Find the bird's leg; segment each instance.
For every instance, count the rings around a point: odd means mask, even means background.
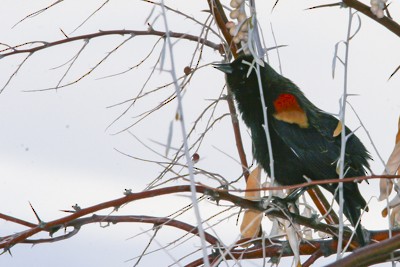
[[[308,190],[310,188],[306,187],[300,187],[302,188],[297,188],[295,189],[287,196],[285,198],[287,202],[291,202],[295,203],[299,198],[300,196],[304,194],[304,192]]]
[[[299,214],[299,210],[297,204],[296,206],[296,202],[301,195],[309,188],[306,187],[301,187],[303,188],[298,188],[294,190],[285,197],[283,198],[277,196],[273,196],[272,199],[272,203],[276,205],[283,211],[287,214],[289,214],[292,212],[296,213],[294,214]]]
[[[299,214],[299,209],[296,204],[296,202],[301,195],[308,189],[306,188],[298,188],[293,191],[288,195],[285,197],[272,196],[272,203],[276,205],[276,206],[287,214],[289,214],[292,212]]]

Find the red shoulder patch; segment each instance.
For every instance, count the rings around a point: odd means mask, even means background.
[[[293,94],[283,93],[278,96],[278,97],[273,103],[275,110],[274,117],[279,120],[292,124],[296,124],[302,128],[308,128],[308,120],[306,114],[299,104],[296,98]]]
[[[296,99],[294,95],[286,93],[282,94],[280,94],[276,100],[274,102],[274,106],[275,110],[277,113],[285,111],[294,110],[302,110]]]

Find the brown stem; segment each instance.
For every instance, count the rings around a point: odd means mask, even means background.
[[[397,235],[389,239],[382,241],[379,243],[373,244],[359,249],[350,255],[334,263],[327,265],[327,267],[340,266],[344,267],[363,266],[368,266],[372,263],[376,262],[377,258],[383,261],[383,260],[390,259],[390,253],[391,253],[400,248],[400,235]]]
[[[156,226],[163,226],[165,225],[177,228],[192,234],[198,236],[198,228],[187,223],[169,218],[163,217],[157,217],[141,215],[114,216],[109,216],[93,215],[91,217],[78,219],[64,225],[66,227],[70,226],[79,227],[86,224],[99,222],[102,223],[110,223],[114,224],[126,222],[150,223]],[[205,233],[205,240],[212,245],[216,245],[220,242],[217,238],[206,232]]]
[[[34,227],[37,225],[14,217],[4,214],[0,213],[0,219],[4,219],[3,220],[12,222],[28,227]]]
[[[242,167],[242,171],[247,183],[247,181],[249,174],[248,165],[245,152],[243,146],[242,138],[241,136],[239,122],[238,122],[236,109],[233,101],[232,96],[228,89],[228,95],[227,100],[229,109],[231,116],[231,120],[233,128],[235,139],[237,149]],[[210,8],[210,10],[213,15],[215,20],[218,27],[221,31],[227,43],[230,44],[230,50],[232,54],[236,59],[238,55],[237,52],[238,46],[233,41],[233,39],[225,25],[228,21],[222,6],[219,0],[207,0]]]
[[[319,249],[313,253],[302,265],[302,267],[308,267],[315,263],[315,261],[324,255],[323,251],[320,249]]]
[[[139,200],[169,194],[174,194],[182,192],[190,192],[190,187],[186,185],[184,186],[176,186],[129,194],[123,197],[102,203],[86,208],[81,209],[69,215],[59,219],[38,225],[22,232],[0,239],[0,248],[7,249],[15,244],[24,242],[28,238],[39,232],[44,231],[55,230],[70,225],[77,228],[85,222],[110,219],[111,222],[132,221],[160,224],[166,224],[183,229],[197,235],[195,227],[171,220],[167,218],[158,218],[146,216],[121,216],[123,217],[112,216],[84,218],[78,219],[83,216],[93,213],[100,210],[115,207],[119,207],[135,200]],[[267,211],[269,215],[285,219],[288,219],[288,215],[272,207],[265,207],[264,201],[252,201],[230,194],[224,190],[219,190],[202,186],[196,186],[196,191],[201,194],[204,194],[215,200],[225,200],[239,207],[243,208],[263,211]],[[246,259],[255,258],[260,258],[264,256],[293,256],[291,249],[282,249],[288,246],[286,241],[275,240],[272,242],[269,240],[263,240],[269,245],[267,246],[261,242],[255,242],[253,247],[244,249],[234,246],[230,254],[235,258],[242,258]],[[393,230],[392,232],[395,237],[377,244],[372,244],[364,248],[358,250],[355,257],[358,262],[367,262],[367,258],[371,258],[371,255],[376,255],[375,260],[389,257],[391,252],[400,247],[400,230]],[[310,255],[321,249],[324,251],[324,255],[330,255],[336,253],[337,240],[333,239],[327,240],[316,240],[306,241],[300,244],[300,255]],[[315,218],[308,218],[295,214],[290,214],[289,218],[292,222],[307,226],[315,230],[335,234],[338,230],[334,226],[316,222]],[[383,231],[370,231],[371,239],[379,241],[388,238],[388,230]],[[218,240],[209,235],[208,241],[212,244],[217,244]],[[345,242],[347,242],[351,232],[345,232]],[[354,263],[355,259],[345,259],[351,263]],[[350,247],[348,251],[352,251],[355,247]],[[225,256],[229,259],[230,256]]]
[[[234,57],[235,59],[238,56],[237,51],[238,47],[237,46],[233,41],[233,37],[230,35],[229,31],[226,27],[226,24],[228,21],[222,6],[219,0],[207,0],[210,8],[210,10],[213,15],[215,20],[218,27],[221,31],[226,41],[229,45],[230,51]]]
[[[165,32],[164,32],[151,29],[146,31],[124,30],[120,30],[100,31],[96,33],[89,34],[72,37],[52,42],[39,41],[31,42],[23,44],[13,47],[9,47],[0,51],[0,58],[22,53],[31,53],[31,54],[40,50],[55,46],[80,40],[88,40],[99,37],[111,35],[125,35],[142,36],[146,35],[165,36]],[[220,45],[194,35],[186,34],[187,33],[170,32],[170,36],[173,38],[177,38],[184,39],[201,43],[216,50],[220,49]],[[33,48],[25,49],[19,49],[17,48],[26,45],[33,45],[37,43],[41,44]]]
[[[358,182],[366,180],[381,179],[395,179],[400,178],[400,175],[371,175],[369,176],[362,176],[352,177],[342,178],[344,179],[337,178],[321,180],[316,180],[299,184],[284,186],[276,186],[264,187],[257,189],[230,189],[229,192],[250,192],[254,191],[275,190],[288,190],[307,187],[318,185],[322,185],[326,184],[337,183],[344,182],[342,183],[351,182]]]
[[[242,140],[239,123],[235,106],[232,98],[232,94],[228,93],[227,101],[231,116],[231,120],[234,132],[236,145],[242,167],[243,174],[245,178],[246,182],[249,176],[249,172],[248,165],[246,157],[246,153],[245,153]]]
[[[123,197],[102,203],[86,208],[81,209],[67,216],[46,223],[42,223],[28,230],[18,233],[7,238],[0,239],[0,248],[6,249],[18,243],[19,243],[36,234],[43,231],[53,231],[53,229],[57,229],[79,218],[103,209],[119,207],[127,203],[138,200],[159,196],[179,193],[182,192],[190,192],[190,185],[185,185],[183,186],[175,186],[136,193],[131,193]],[[243,208],[264,211],[269,207],[264,207],[263,200],[259,201],[252,201],[230,194],[224,190],[219,190],[203,186],[196,186],[196,193],[204,194],[216,200],[225,200],[230,202],[236,206]],[[295,214],[291,214],[291,220],[296,223],[307,226],[316,230],[328,233],[335,233],[337,229],[333,226],[321,223],[317,223],[314,219],[301,216]],[[268,214],[274,216],[285,219],[287,219],[287,215],[279,210],[275,209],[269,209]],[[345,236],[346,237],[350,236],[348,232]]]
[[[320,211],[321,215],[325,216],[325,221],[329,224],[338,225],[339,223],[339,219],[335,212],[332,210],[330,204],[325,197],[321,191],[320,188],[316,187],[312,187],[307,190],[307,191],[318,209]]]
[[[356,0],[343,0],[343,3],[349,7],[353,8],[374,20],[389,30],[393,33],[400,37],[400,25],[390,18],[386,16],[382,18],[379,18],[372,13],[369,6],[366,5]]]

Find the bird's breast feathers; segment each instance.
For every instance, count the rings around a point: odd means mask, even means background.
[[[297,98],[293,94],[287,93],[283,93],[278,95],[278,97],[273,101],[274,111],[273,115],[275,119],[288,123],[292,124],[296,124],[302,128],[307,128],[309,125],[307,115],[305,111],[301,107],[298,102]]]

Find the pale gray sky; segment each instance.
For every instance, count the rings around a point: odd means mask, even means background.
[[[45,222],[65,215],[60,210],[68,209],[76,203],[83,207],[120,197],[125,187],[139,192],[163,170],[159,166],[130,159],[116,152],[114,148],[136,156],[152,159],[161,159],[126,133],[112,135],[135,121],[134,117],[158,103],[175,89],[169,88],[140,102],[121,120],[108,129],[106,128],[128,105],[112,108],[107,107],[136,96],[156,61],[161,45],[147,63],[129,73],[106,79],[97,79],[123,71],[138,63],[156,42],[157,37],[135,37],[88,77],[77,84],[55,91],[28,93],[22,91],[54,87],[67,68],[52,69],[65,63],[75,55],[83,43],[79,42],[53,48],[34,54],[23,67],[0,96],[0,201],[2,205],[0,212],[33,222],[35,218],[28,205],[30,201]],[[343,69],[339,66],[336,71],[336,79],[332,79],[332,60],[335,44],[346,37],[348,9],[330,8],[308,11],[304,8],[320,4],[320,1],[280,1],[272,14],[271,7],[275,1],[258,1],[258,12],[267,47],[275,46],[270,29],[271,22],[279,45],[289,45],[280,50],[283,74],[293,80],[319,108],[337,114],[343,86]],[[393,148],[400,108],[400,72],[388,82],[388,77],[399,64],[399,38],[360,13],[362,28],[351,43],[350,52],[349,93],[358,94],[350,100],[370,133],[385,161]],[[13,45],[29,41],[54,41],[63,38],[60,29],[72,36],[113,29],[146,30],[144,22],[153,6],[139,1],[112,1],[76,32],[72,33],[103,1],[65,1],[55,7],[12,28],[14,24],[27,15],[49,4],[45,1],[4,0],[0,12],[0,42]],[[0,266],[118,266],[133,266],[123,261],[137,256],[148,242],[149,236],[125,240],[145,229],[151,229],[150,225],[127,225],[119,224],[104,229],[94,225],[84,227],[77,236],[63,242],[33,246],[19,244],[12,249],[13,257],[4,254],[0,258]],[[201,158],[198,167],[222,174],[228,180],[236,179],[241,169],[235,162],[213,147],[237,158],[230,122],[227,117],[215,125],[199,151]],[[223,76],[211,67],[205,67],[194,76],[185,94],[183,102],[187,124],[190,128],[199,114],[220,92],[224,83]],[[131,129],[136,136],[162,153],[166,150],[148,140],[166,142],[170,123],[175,118],[176,102]],[[125,38],[118,36],[93,39],[64,81],[72,81],[87,71]],[[164,198],[129,204],[116,215],[133,214],[167,215],[189,201],[181,196],[168,201]],[[363,225],[369,229],[381,229],[387,221],[379,216],[384,203],[377,203],[378,181],[371,181],[369,185],[363,184],[360,189],[367,200],[371,198],[370,211],[363,219]],[[170,5],[203,21],[207,15],[202,10],[207,8],[206,1],[183,1],[168,1]],[[173,47],[179,76],[191,58],[195,43],[181,40]],[[170,30],[196,34],[199,28],[192,22],[169,12]],[[0,87],[4,84],[24,57],[14,56],[0,60]],[[216,227],[227,246],[237,237],[236,217],[232,217],[223,227]],[[357,133],[376,160],[370,164],[375,173],[380,174],[383,168],[363,130],[359,129]],[[166,253],[160,252],[143,260],[142,266],[148,266],[154,259],[167,265],[172,261]],[[149,90],[169,80],[170,75],[156,71],[156,76],[145,89]],[[0,236],[24,229],[9,222],[0,221]],[[218,53],[205,47],[202,64],[222,60]],[[178,147],[182,139],[179,126],[175,121],[172,146]],[[164,227],[159,241],[173,240],[176,231]],[[202,205],[202,213],[205,218],[215,212],[213,204]],[[354,130],[359,124],[349,108],[347,123]],[[391,10],[393,18],[400,18],[399,1],[394,1]],[[249,162],[251,157],[249,136],[242,126]],[[228,111],[226,104],[220,103],[214,119]],[[181,246],[170,252],[177,258],[185,255]],[[276,54],[271,52],[271,65],[277,68]],[[163,23],[159,19],[153,26],[158,30],[163,30]],[[198,242],[193,239],[187,243],[197,247]]]

